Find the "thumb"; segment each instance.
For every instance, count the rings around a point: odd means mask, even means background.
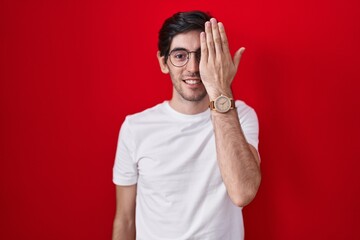
[[[243,53],[245,50],[244,46],[243,48],[242,46],[239,50],[238,49],[234,55],[233,61],[236,68],[237,69],[240,62],[241,57]]]

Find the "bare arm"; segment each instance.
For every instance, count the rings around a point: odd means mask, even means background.
[[[112,240],[135,240],[136,236],[135,219],[136,195],[136,185],[126,186],[120,186],[116,185],[116,212],[114,221],[113,226],[113,231]]]
[[[212,114],[212,121],[214,126],[216,145],[217,156],[221,174],[229,195],[234,204],[241,207],[246,205],[252,201],[256,194],[261,180],[261,176],[259,163],[259,159],[257,151],[254,147],[247,143],[241,128],[236,110],[231,110],[225,114],[214,112]]]
[[[212,110],[212,122],[214,127],[217,156],[222,177],[228,193],[233,203],[239,206],[245,206],[254,198],[260,185],[261,177],[258,154],[255,148],[247,143],[240,124],[236,110],[231,110],[226,113],[219,113]],[[205,31],[200,34],[201,48],[200,74],[210,99],[213,100],[222,94],[232,98],[231,84],[237,71],[241,56],[245,49],[241,48],[236,52],[233,59],[230,53],[228,42],[224,27],[222,23],[217,23],[216,19],[212,19],[205,24]]]

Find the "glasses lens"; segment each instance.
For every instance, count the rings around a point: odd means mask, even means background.
[[[170,60],[173,65],[178,66],[183,66],[187,63],[188,59],[188,52],[184,50],[175,50],[170,53]]]

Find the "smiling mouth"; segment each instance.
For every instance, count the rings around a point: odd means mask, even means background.
[[[203,82],[199,79],[187,79],[189,80],[184,80],[182,81],[189,85],[195,85],[200,84]]]

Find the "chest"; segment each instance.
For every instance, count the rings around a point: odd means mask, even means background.
[[[216,153],[215,140],[212,125],[204,124],[194,126],[190,123],[182,124],[164,125],[160,128],[157,126],[148,126],[141,136],[137,136],[136,160],[137,164],[139,178],[139,182],[145,183],[150,188],[160,188],[164,189],[168,186],[172,187],[177,186],[183,190],[194,188],[198,184],[207,185],[213,183],[220,183],[221,179],[216,157]]]

